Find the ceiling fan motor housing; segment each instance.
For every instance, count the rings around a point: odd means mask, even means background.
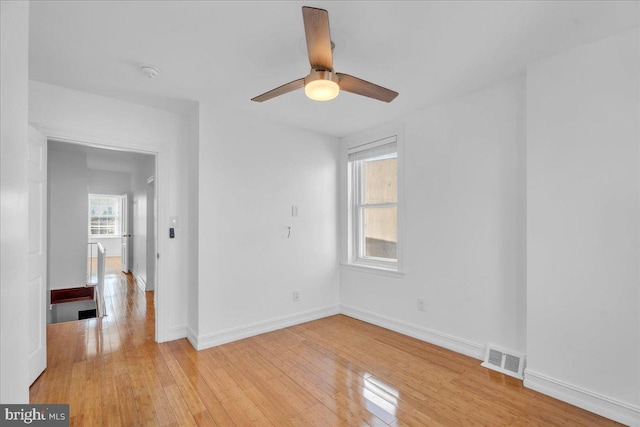
[[[305,92],[308,97],[314,100],[321,101],[331,100],[337,96],[339,92],[339,76],[331,70],[316,70],[312,69],[308,75],[304,79]]]
[[[339,84],[339,78],[337,74],[330,70],[316,70],[312,69],[309,74],[305,77],[304,81],[305,85],[313,81],[318,80],[329,80],[333,81],[337,84]]]

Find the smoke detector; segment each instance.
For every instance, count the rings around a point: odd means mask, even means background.
[[[149,78],[156,78],[159,74],[160,70],[156,67],[151,65],[144,65],[140,67],[141,72],[146,76]]]

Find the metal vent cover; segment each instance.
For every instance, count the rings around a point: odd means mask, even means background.
[[[489,353],[488,362],[489,363],[493,365],[501,367],[502,365],[502,361],[503,353],[494,349],[490,349]]]
[[[515,356],[507,353],[505,356],[504,365],[504,369],[517,373],[520,367],[520,357]]]
[[[523,380],[524,362],[525,358],[523,354],[508,350],[489,344],[486,349],[485,355],[485,359],[481,366],[509,375]]]

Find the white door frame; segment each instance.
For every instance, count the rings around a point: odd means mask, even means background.
[[[120,247],[121,251],[121,270],[126,273],[130,272],[129,260],[130,250],[131,224],[129,224],[129,196],[127,193],[120,195],[120,207],[121,225],[120,229],[121,237],[121,243]]]
[[[133,144],[124,143],[120,141],[98,140],[83,137],[79,138],[71,136],[75,132],[51,128],[30,122],[33,127],[46,136],[48,141],[53,140],[66,143],[107,150],[153,155],[155,160],[155,175],[156,179],[155,192],[155,233],[153,237],[157,254],[161,254],[162,242],[158,234],[158,218],[166,217],[166,201],[159,189],[164,189],[164,185],[169,180],[165,178],[166,173],[164,165],[166,165],[165,154],[162,150]],[[156,256],[155,269],[155,278],[156,278],[154,295],[155,311],[155,335],[153,339],[157,342],[164,341],[167,334],[165,323],[165,311],[161,304],[164,300],[161,295],[161,289],[163,285],[160,271],[165,267],[159,256]]]

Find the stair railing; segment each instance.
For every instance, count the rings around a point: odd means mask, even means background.
[[[97,282],[95,295],[96,301],[97,317],[102,317],[106,315],[106,311],[104,295],[104,286],[106,263],[106,251],[101,243],[97,243]]]

